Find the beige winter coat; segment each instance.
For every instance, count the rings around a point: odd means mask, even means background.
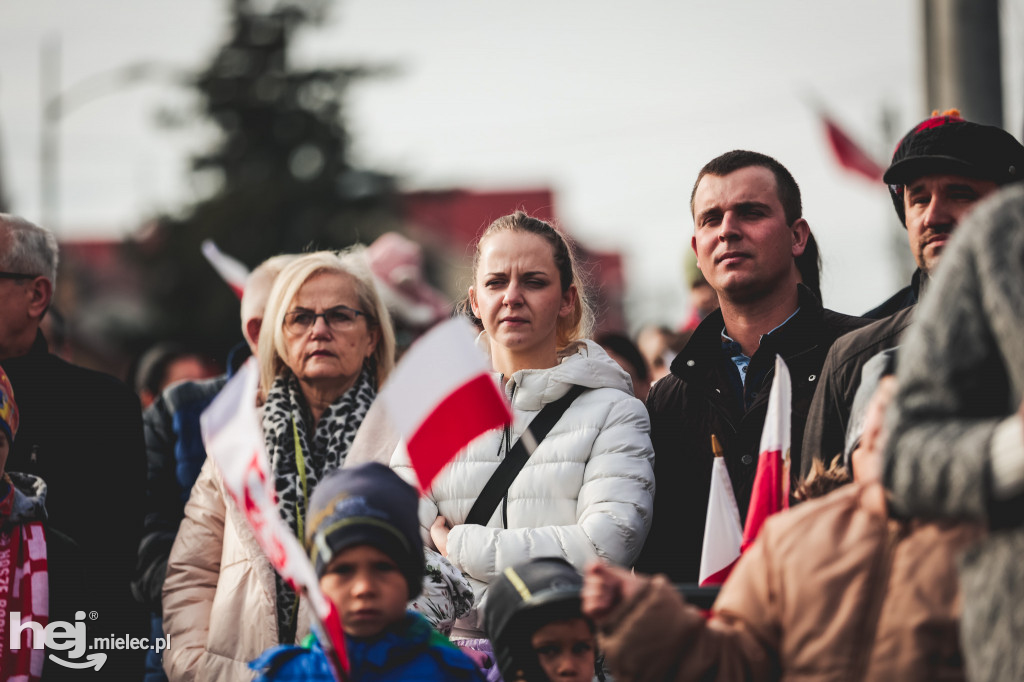
[[[164,654],[164,667],[171,682],[194,682],[253,679],[254,674],[246,665],[264,651],[278,644],[274,570],[258,545],[242,513],[227,493],[212,461],[208,458],[193,489],[169,559],[163,593],[163,627],[172,644]],[[308,635],[311,612],[303,599],[299,608],[297,641]]]
[[[663,575],[650,578],[602,624],[599,643],[618,682],[660,681],[687,682],[820,682],[873,681],[925,682],[965,680],[957,628],[962,605],[955,564],[956,556],[983,536],[980,527],[970,523],[895,521],[864,505],[866,486],[854,484],[769,519],[752,547],[743,555],[722,589],[707,620],[695,606],[685,604]]]

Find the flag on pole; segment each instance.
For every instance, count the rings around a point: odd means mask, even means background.
[[[745,551],[754,541],[766,519],[771,515],[789,507],[789,483],[791,432],[791,381],[787,366],[780,355],[776,355],[775,374],[770,393],[766,417],[761,438],[758,465],[744,528],[741,551]]]
[[[202,253],[215,270],[225,281],[240,300],[243,296],[245,284],[249,274],[249,270],[243,263],[223,253],[211,239],[206,239],[201,244]]]
[[[711,483],[699,573],[699,586],[703,587],[723,584],[739,557],[743,534],[739,511],[725,462],[721,445],[716,436],[712,433],[711,440],[714,457]]]
[[[258,373],[254,358],[250,358],[222,390],[200,417],[201,429],[207,453],[214,461],[235,504],[244,514],[261,548],[276,570],[295,591],[304,593],[312,606],[318,621],[313,624],[339,682],[347,680],[348,664],[340,618],[333,604],[322,595],[315,571],[298,540],[279,515],[263,435],[256,408]]]
[[[818,113],[826,129],[826,134],[831,148],[837,160],[842,167],[872,182],[881,183],[884,169],[848,135],[843,131],[833,119],[823,112]]]
[[[475,331],[465,318],[455,318],[437,325],[421,338],[407,351],[379,394],[395,427],[403,438],[421,490],[426,491],[437,474],[468,443],[484,432],[510,423],[513,417],[509,405],[492,378],[489,359],[475,344]]]

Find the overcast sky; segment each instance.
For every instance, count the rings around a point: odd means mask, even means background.
[[[347,109],[358,163],[399,175],[405,188],[554,188],[557,214],[572,233],[595,247],[621,250],[626,255],[630,321],[677,323],[685,314],[685,292],[681,264],[692,230],[687,201],[694,177],[702,164],[728,149],[747,148],[773,155],[792,171],[803,191],[805,215],[822,245],[825,305],[848,313],[864,312],[901,286],[890,252],[892,240],[904,238],[885,191],[844,171],[834,162],[810,100],[821,101],[855,138],[884,160],[907,128],[926,115],[919,83],[922,70],[917,0],[863,0],[841,3],[806,0],[632,0],[518,0],[512,4],[467,0],[345,0],[335,4],[327,26],[301,34],[294,57],[299,64],[371,62],[397,66],[394,76],[354,86]],[[0,170],[15,212],[39,219],[39,54],[46,36],[61,37],[63,83],[67,87],[99,72],[147,59],[191,69],[205,64],[226,32],[226,0],[4,0],[0,5]],[[100,97],[67,114],[61,125],[60,235],[67,238],[127,234],[156,210],[176,210],[193,197],[187,171],[188,153],[208,144],[207,131],[193,126],[173,132],[157,125],[159,111],[187,109],[190,97],[173,85],[149,82]],[[1004,83],[1021,82],[1019,40],[1004,40]],[[1020,36],[1021,3],[1003,2],[1004,35]],[[1007,120],[1020,121],[1019,87],[1007,93]],[[885,136],[880,123],[886,106],[896,119],[896,132]]]

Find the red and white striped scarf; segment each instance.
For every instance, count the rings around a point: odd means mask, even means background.
[[[42,523],[36,521],[12,526],[9,521],[13,507],[15,491],[10,479],[5,475],[2,485],[6,483],[7,492],[0,501],[0,596],[0,679],[16,682],[35,682],[40,680],[46,653],[44,648],[32,648],[33,633],[29,627],[22,627],[20,648],[14,649],[9,646],[10,641],[11,613],[19,611],[21,625],[31,620],[45,627],[49,623],[48,572],[45,534]]]

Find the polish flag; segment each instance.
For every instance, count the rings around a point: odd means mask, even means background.
[[[758,465],[743,533],[742,551],[746,550],[754,541],[765,521],[769,516],[789,507],[789,487],[791,428],[791,381],[789,371],[781,356],[777,355],[774,378],[769,398],[766,418],[761,438]]]
[[[880,165],[837,125],[833,119],[824,113],[818,112],[820,117],[826,128],[826,134],[831,148],[837,160],[842,167],[872,182],[881,183],[884,170]]]
[[[250,273],[248,268],[242,263],[236,259],[223,253],[211,239],[206,239],[201,244],[202,253],[216,271],[225,281],[240,300],[243,295],[246,281]]]
[[[712,435],[712,446],[715,453],[699,573],[699,586],[703,587],[723,584],[742,553],[740,551],[743,534],[739,511],[721,448],[716,438]]]
[[[452,458],[471,441],[484,432],[511,423],[513,417],[509,405],[492,378],[489,358],[475,345],[475,329],[461,316],[436,325],[407,351],[379,394],[396,429],[405,441],[410,461],[416,473],[420,490],[426,491],[436,476]]]
[[[298,540],[281,518],[276,507],[276,497],[262,430],[256,407],[258,369],[254,358],[250,358],[226,385],[201,416],[200,420],[203,439],[207,452],[219,469],[224,483],[235,504],[244,514],[261,548],[276,570],[296,592],[304,593],[313,608],[318,621],[313,624],[320,642],[324,647],[338,682],[347,680],[348,663],[340,617],[333,604],[322,594],[315,570]]]

